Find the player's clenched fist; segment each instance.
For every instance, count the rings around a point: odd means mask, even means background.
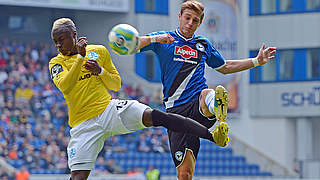
[[[101,72],[101,68],[97,62],[98,61],[92,60],[88,60],[84,65],[85,68],[94,74],[100,74]]]
[[[83,57],[87,56],[86,55],[86,47],[88,44],[87,38],[85,37],[81,37],[79,38],[78,39],[76,45],[78,53]]]

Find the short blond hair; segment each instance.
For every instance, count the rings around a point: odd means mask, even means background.
[[[71,31],[70,32],[76,31],[76,27],[74,22],[69,18],[60,18],[56,20],[55,20],[52,27],[51,34],[51,35],[53,39],[53,34],[55,31],[62,30],[63,32],[67,31]]]
[[[187,0],[181,4],[181,8],[180,15],[181,13],[181,16],[185,9],[190,9],[194,11],[198,14],[200,15],[200,21],[202,21],[204,16],[204,6],[199,2],[195,0]]]

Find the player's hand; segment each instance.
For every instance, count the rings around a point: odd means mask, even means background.
[[[266,64],[266,63],[274,58],[275,58],[276,49],[278,48],[274,47],[269,47],[265,49],[265,44],[263,43],[256,58],[257,58],[260,65],[262,65]]]
[[[77,39],[76,47],[79,54],[84,57],[86,56],[86,47],[88,44],[87,38],[85,37],[81,37]]]
[[[168,32],[167,34],[163,34],[159,35],[156,36],[156,42],[167,44],[171,44],[175,41],[174,37],[172,37]]]
[[[88,60],[84,65],[85,68],[94,74],[100,74],[102,69],[101,68],[97,62],[96,60]]]

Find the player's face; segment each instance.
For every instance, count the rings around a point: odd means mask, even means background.
[[[179,29],[182,34],[186,37],[191,37],[196,30],[199,26],[201,23],[201,19],[199,14],[198,14],[194,11],[190,9],[185,9],[182,14],[179,14]]]
[[[73,33],[69,31],[65,31],[61,32],[57,31],[58,32],[53,33],[53,40],[57,49],[64,55],[66,56],[71,54],[73,49],[74,49],[75,43],[75,38],[74,33]]]

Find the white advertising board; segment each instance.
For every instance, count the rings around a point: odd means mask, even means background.
[[[37,7],[56,8],[68,9],[85,10],[101,11],[112,12],[128,12],[129,10],[129,0],[0,0],[0,5],[4,5],[23,6]]]

